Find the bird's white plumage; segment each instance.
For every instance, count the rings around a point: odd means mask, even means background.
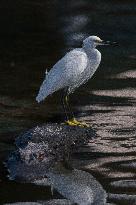
[[[86,53],[81,50],[83,49],[75,49],[65,55],[62,59],[57,62],[49,72],[45,78],[40,88],[40,89],[39,93],[37,97],[37,101],[41,101],[46,97],[56,91],[60,89],[65,87],[69,87],[75,84],[82,75],[87,66],[87,61],[88,61]]]
[[[50,95],[56,91],[67,87],[70,94],[72,92],[78,87],[82,84],[86,82],[89,78],[91,78],[94,73],[98,67],[101,60],[101,56],[100,52],[96,49],[95,50],[96,45],[95,41],[98,41],[102,40],[97,37],[93,36],[91,38],[91,36],[84,40],[83,44],[83,48],[78,48],[73,50],[68,53],[60,60],[55,64],[46,76],[40,88],[38,95],[37,94],[36,100],[39,102],[43,100],[49,95]]]

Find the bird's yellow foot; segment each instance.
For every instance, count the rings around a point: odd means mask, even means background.
[[[71,126],[77,126],[77,124],[72,120],[67,120],[66,123],[67,124]]]
[[[89,125],[85,124],[87,123],[77,121],[74,117],[73,119],[66,121],[66,125],[67,124],[71,126],[76,126],[85,127],[89,127]]]
[[[73,122],[77,125],[83,127],[89,127],[89,125],[84,122],[77,121],[74,117]]]

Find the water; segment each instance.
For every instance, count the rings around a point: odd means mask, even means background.
[[[117,180],[135,180],[136,176],[136,162],[135,111],[136,107],[135,82],[136,78],[135,63],[135,42],[136,44],[135,15],[136,5],[135,1],[112,1],[102,0],[92,1],[85,1],[81,0],[77,2],[69,1],[44,1],[29,0],[25,1],[14,1],[14,5],[11,1],[1,1],[0,6],[0,22],[1,26],[0,37],[0,43],[1,47],[0,52],[0,121],[0,158],[2,162],[7,156],[10,150],[14,149],[13,143],[16,136],[21,132],[40,123],[49,122],[61,122],[64,118],[64,114],[60,102],[60,91],[39,105],[35,102],[35,98],[44,75],[46,68],[50,68],[59,58],[72,48],[80,46],[83,38],[89,35],[99,35],[102,39],[120,42],[117,47],[105,47],[99,49],[102,53],[102,62],[98,70],[92,80],[86,85],[77,90],[71,97],[71,102],[74,106],[74,112],[79,119],[83,119],[92,125],[97,132],[98,136],[95,140],[91,141],[87,147],[81,148],[80,152],[73,155],[73,166],[82,168],[88,171],[95,176],[109,194],[109,201],[118,204],[135,204],[134,199],[136,192],[133,183],[125,188],[120,185],[117,187],[113,186],[113,182]],[[6,177],[6,172],[1,161],[0,170],[1,202],[8,202],[38,200],[48,199],[52,198],[50,188],[36,187],[30,184],[26,185],[8,181]],[[120,194],[120,198],[117,197],[112,194]],[[52,196],[57,198],[58,194]],[[126,196],[130,196],[129,200]]]

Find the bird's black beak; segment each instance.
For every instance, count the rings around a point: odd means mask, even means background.
[[[107,41],[102,40],[101,44],[99,45],[117,45],[117,42],[113,42]]]

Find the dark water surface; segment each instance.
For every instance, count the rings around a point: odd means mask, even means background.
[[[135,51],[136,37],[136,1],[104,0],[89,0],[69,1],[23,0],[8,1],[2,0],[0,3],[0,23],[1,27],[0,32],[0,157],[1,161],[0,170],[0,199],[1,203],[6,202],[45,200],[51,198],[50,188],[44,189],[43,187],[39,188],[33,185],[26,185],[8,181],[6,177],[6,172],[3,167],[2,162],[14,147],[13,143],[16,136],[20,133],[38,124],[48,122],[61,122],[64,118],[64,114],[60,102],[60,92],[55,94],[40,105],[35,102],[35,97],[43,79],[46,68],[49,68],[68,51],[73,48],[81,46],[84,38],[89,35],[97,35],[106,40],[117,41],[119,45],[115,47],[107,47],[99,48],[102,54],[102,62],[93,79],[88,82],[88,84],[78,89],[71,97],[71,102],[74,106],[74,111],[78,118],[86,121],[97,131],[98,137],[91,141],[87,147],[83,147],[80,151],[73,156],[73,166],[87,170],[95,176],[109,194],[108,200],[117,204],[126,205],[131,205],[136,204],[136,165],[136,119],[135,115],[136,111],[136,75],[135,66],[136,56]],[[127,184],[125,180],[130,180]],[[57,194],[52,197],[58,197]]]

